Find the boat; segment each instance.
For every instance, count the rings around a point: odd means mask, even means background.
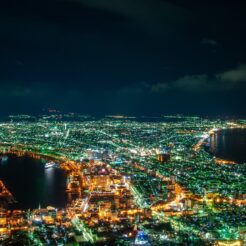
[[[47,162],[45,165],[45,169],[52,168],[56,166],[56,163],[54,162]]]

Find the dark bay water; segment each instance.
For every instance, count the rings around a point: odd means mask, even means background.
[[[63,207],[66,203],[66,195],[65,191],[66,187],[66,179],[65,175],[62,170],[54,168],[48,169],[44,169],[45,161],[24,156],[25,157],[9,156],[6,161],[0,162],[0,179],[3,180],[6,186],[10,191],[18,202],[11,206],[16,209],[18,208],[21,209],[36,208],[40,205],[44,207],[49,205],[57,207]]]
[[[246,162],[246,129],[225,129],[227,130],[222,130],[217,132],[217,133],[210,137],[210,152],[212,152],[217,157],[224,159],[235,161],[239,163],[241,163]]]

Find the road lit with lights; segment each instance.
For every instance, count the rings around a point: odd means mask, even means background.
[[[222,245],[227,242],[233,245],[240,245],[245,239],[246,194],[245,163],[238,164],[234,161],[216,158],[206,150],[206,146],[210,144],[210,137],[222,129],[246,128],[245,121],[208,120],[197,117],[162,118],[156,121],[140,120],[136,118],[118,117],[112,116],[101,119],[76,115],[46,115],[35,118],[28,116],[12,116],[9,121],[0,123],[0,147],[2,159],[10,154],[22,156],[26,155],[55,162],[66,174],[67,180],[66,189],[69,199],[67,205],[62,211],[52,207],[42,208],[32,211],[13,211],[4,206],[0,212],[0,240],[9,240],[16,231],[23,231],[33,245],[48,245],[54,243],[65,245],[69,243],[85,243],[108,242],[123,245],[155,245],[167,243],[187,243],[191,242],[201,245],[208,243],[212,245]],[[0,195],[6,203],[10,203],[15,197],[0,180]]]

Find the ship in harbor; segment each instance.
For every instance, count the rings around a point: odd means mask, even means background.
[[[54,162],[47,162],[45,165],[45,169],[57,167],[57,164]]]

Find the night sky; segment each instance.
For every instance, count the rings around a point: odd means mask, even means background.
[[[190,115],[195,114],[207,116],[229,116],[246,117],[246,5],[245,0],[224,1],[182,0],[167,1],[157,0],[36,0],[29,1],[20,0],[0,0],[0,115],[23,113],[39,114],[46,108],[55,108],[63,111],[97,115],[110,114],[149,115],[172,114],[181,113]]]

